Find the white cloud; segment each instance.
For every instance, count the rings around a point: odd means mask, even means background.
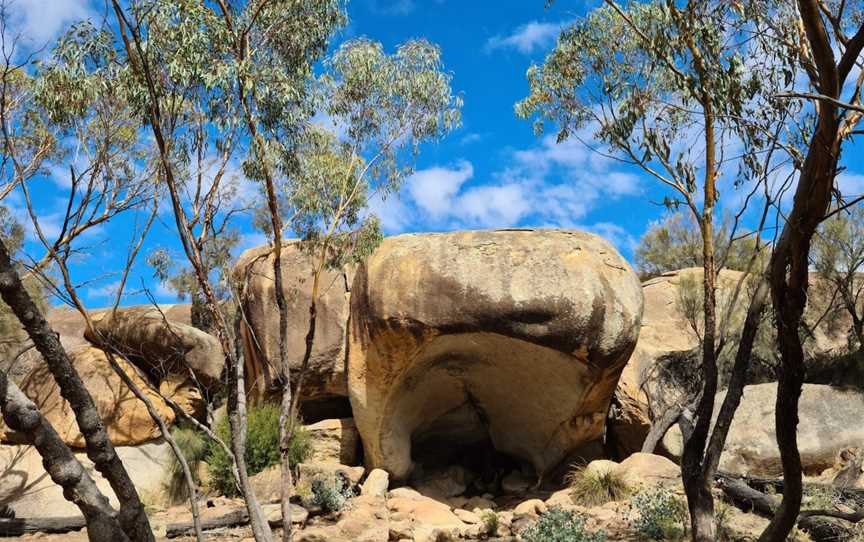
[[[864,196],[864,175],[855,173],[845,172],[839,175],[836,179],[836,184],[838,189],[845,199],[852,199],[860,196]]]
[[[44,46],[64,31],[70,24],[97,16],[88,0],[15,0],[9,4],[9,26],[7,30],[7,38],[14,38],[19,35],[22,44],[29,49],[38,49]]]
[[[406,15],[412,13],[416,8],[416,4],[414,0],[370,0],[370,7],[374,13],[386,15]]]
[[[568,141],[558,144],[554,136],[546,136],[535,147],[510,151],[503,168],[477,179],[475,168],[470,162],[464,160],[449,166],[439,165],[418,171],[407,179],[400,197],[394,195],[386,200],[374,199],[370,209],[381,218],[385,231],[392,233],[421,229],[498,228],[520,226],[579,227],[599,204],[620,198],[638,196],[642,193],[638,175],[615,168],[618,162],[596,159],[596,154],[578,142]],[[611,224],[600,224],[595,229],[614,237],[614,243],[627,247],[630,240],[623,230],[615,230]]]
[[[477,133],[469,133],[465,135],[460,139],[460,145],[467,145],[479,142],[485,137],[481,134]]]
[[[91,298],[97,299],[110,298],[114,298],[117,294],[117,292],[121,285],[119,280],[97,287],[91,287],[86,289],[86,295]]]
[[[501,49],[514,49],[523,54],[530,54],[537,50],[545,49],[554,43],[565,23],[547,23],[536,21],[532,21],[519,27],[512,33],[508,35],[496,35],[488,39],[484,50],[490,52]]]
[[[406,182],[410,194],[416,204],[433,219],[439,219],[450,211],[451,201],[466,181],[472,177],[474,173],[473,167],[468,161],[460,161],[454,169],[442,167],[435,167],[416,172]]]

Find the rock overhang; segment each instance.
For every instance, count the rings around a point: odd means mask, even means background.
[[[437,234],[412,234],[387,238],[356,274],[352,292],[348,367],[349,393],[357,425],[363,437],[367,463],[390,471],[396,479],[408,477],[412,469],[411,446],[417,428],[468,403],[474,403],[496,449],[531,462],[539,473],[551,468],[581,445],[602,435],[605,416],[620,373],[637,340],[642,308],[641,284],[625,260],[603,239],[584,232],[559,230],[499,230]]]

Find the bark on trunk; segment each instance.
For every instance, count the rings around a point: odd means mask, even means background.
[[[181,466],[189,495],[190,509],[193,520],[194,531],[197,542],[203,542],[203,532],[201,527],[196,488],[188,463],[182,451],[162,418],[151,401],[140,389],[124,370],[116,361],[110,347],[106,345],[106,356],[115,372],[139,400],[143,402],[151,418],[157,425],[164,440],[169,444],[176,459]]]
[[[705,479],[703,472],[704,454],[712,416],[718,381],[715,344],[716,330],[716,297],[715,282],[716,278],[713,215],[716,198],[715,187],[716,174],[713,111],[710,97],[706,93],[702,101],[705,124],[706,161],[705,166],[704,202],[700,222],[703,254],[703,292],[704,324],[702,346],[703,387],[696,411],[695,423],[691,437],[685,442],[682,458],[682,479],[690,513],[693,542],[712,542],[715,538],[714,506],[710,480]]]
[[[244,368],[241,347],[238,340],[234,344],[235,350],[229,360],[227,355],[225,360],[229,362],[228,404],[229,422],[231,433],[231,446],[237,468],[237,473],[241,489],[250,519],[250,524],[256,541],[261,542],[272,540],[272,533],[257,497],[250,483],[245,459],[247,427],[248,423]],[[235,318],[234,326],[235,336],[239,336],[242,309],[238,308]]]
[[[783,499],[771,522],[759,538],[760,542],[779,542],[784,541],[796,522],[802,499],[802,468],[797,442],[798,403],[805,375],[803,346],[800,337],[801,320],[807,300],[810,244],[816,229],[828,210],[839,157],[839,147],[837,109],[834,104],[824,101],[819,104],[819,118],[803,164],[791,211],[788,216],[771,260],[770,271],[771,292],[775,310],[775,324],[781,360],[775,414],[777,439],[783,467],[784,486]],[[819,90],[822,94],[836,98],[843,85],[834,56],[818,4],[813,0],[799,0],[799,11],[820,77]]]
[[[660,419],[653,423],[641,449],[641,453],[646,453],[653,454],[657,446],[668,431],[670,427],[676,423],[682,413],[682,408],[676,407],[669,407]]]
[[[16,316],[46,363],[58,386],[62,397],[69,403],[86,443],[88,457],[110,484],[120,503],[119,521],[122,528],[131,540],[138,542],[154,542],[154,537],[138,493],[112,445],[92,398],[71,363],[56,334],[51,328],[25,289],[13,265],[5,245],[0,241],[0,295]]]
[[[94,542],[124,542],[129,540],[119,522],[116,511],[111,507],[108,500],[99,490],[94,481],[49,423],[45,419],[31,400],[13,383],[9,381],[4,371],[0,371],[0,405],[5,423],[14,430],[31,436],[34,446],[41,456],[46,470],[54,483],[62,487],[64,497],[80,509],[84,517],[73,524],[76,530],[87,524],[89,539]],[[38,526],[45,527],[51,532],[64,532],[63,525],[70,525],[69,521],[41,523],[37,520],[3,519],[0,523],[0,536],[16,536],[29,532],[34,532]],[[4,282],[4,276],[0,273],[0,282]]]

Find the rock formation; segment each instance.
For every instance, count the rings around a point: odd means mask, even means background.
[[[93,398],[100,416],[105,424],[110,440],[118,446],[139,444],[158,438],[160,434],[158,427],[150,416],[145,406],[122,381],[110,365],[104,352],[94,347],[85,347],[70,354],[73,365]],[[85,443],[76,423],[74,413],[66,400],[61,397],[59,388],[46,365],[42,364],[32,370],[22,383],[21,390],[33,400],[64,441],[72,447],[83,448]],[[170,424],[174,419],[175,413],[151,388],[145,376],[139,369],[116,356],[116,361],[153,403],[163,419]],[[30,437],[7,431],[2,440],[9,442],[26,443]]]
[[[864,394],[854,391],[845,391],[820,384],[805,384],[799,402],[798,445],[805,474],[817,475],[834,465],[839,451],[860,446],[864,439],[864,428],[856,421],[864,418]],[[745,387],[740,405],[733,420],[720,463],[721,470],[737,474],[772,477],[782,476],[782,466],[775,433],[774,412],[777,383],[766,383]],[[663,444],[673,456],[679,457],[683,449],[681,433],[677,427],[673,427],[664,438]],[[713,422],[716,418],[726,391],[716,395]]]
[[[609,401],[638,334],[642,306],[641,285],[625,260],[603,239],[583,232],[546,230],[491,231],[404,235],[388,238],[358,271],[325,272],[312,359],[303,400],[349,395],[368,466],[386,469],[396,480],[404,480],[413,470],[412,447],[428,448],[443,443],[473,444],[484,441],[498,452],[526,461],[542,472],[560,462],[581,445],[602,437]],[[266,246],[245,252],[235,268],[235,277],[246,280],[246,356],[252,396],[265,397],[275,382],[274,360],[278,351],[278,321],[273,292],[272,259]],[[282,250],[286,295],[289,301],[289,356],[295,373],[304,352],[313,262],[295,241]]]
[[[641,288],[632,270],[610,244],[593,235],[574,231],[507,230],[408,235],[387,238],[356,275],[352,296],[349,360],[349,390],[356,423],[363,438],[367,463],[386,470],[397,479],[405,479],[412,470],[412,446],[433,446],[435,441],[464,445],[488,438],[496,450],[530,462],[540,474],[561,461],[582,444],[602,437],[609,401],[638,334],[642,303]]]
[[[247,250],[240,257],[234,268],[236,282],[244,287],[243,306],[247,325],[242,326],[246,365],[246,376],[251,400],[262,400],[275,392],[282,393],[277,389],[279,346],[279,320],[274,291],[273,258],[270,247],[265,246]],[[350,281],[352,277],[350,271],[324,269],[321,277],[316,322],[315,339],[304,382],[303,395],[306,401],[333,397],[347,397],[347,382],[345,372]],[[295,383],[305,350],[305,338],[309,329],[312,280],[316,259],[303,251],[297,242],[287,242],[282,252],[282,264],[284,293],[288,307],[288,329],[289,361]]]
[[[701,268],[689,268],[664,274],[643,282],[644,309],[641,329],[636,347],[621,376],[616,395],[616,411],[610,426],[612,438],[619,446],[620,456],[638,451],[650,428],[651,420],[661,417],[666,409],[683,398],[683,392],[668,376],[689,370],[698,377],[698,338],[690,323],[681,312],[679,300],[683,281],[690,280],[701,289]],[[807,361],[808,382],[849,384],[854,380],[864,382],[859,361],[843,358],[848,352],[846,336],[852,321],[843,310],[826,312],[831,302],[831,294],[815,274],[811,279],[811,287],[805,321],[814,324],[804,344]],[[751,365],[751,383],[765,382],[774,379],[772,366],[775,362],[771,323],[769,319],[763,333],[766,352],[753,353],[769,359],[755,360]],[[744,273],[723,269],[718,280],[718,315],[729,306],[732,294]],[[749,301],[746,280],[739,300],[732,309],[733,328],[742,324]],[[730,360],[734,355],[735,342],[731,341],[726,354]],[[688,369],[687,363],[695,365]]]

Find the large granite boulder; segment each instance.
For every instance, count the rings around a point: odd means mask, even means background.
[[[112,443],[117,446],[137,445],[160,437],[161,433],[149,414],[146,407],[123,382],[111,366],[104,352],[94,347],[86,347],[70,354],[72,363],[90,394],[105,425]],[[60,390],[47,366],[43,364],[33,369],[23,380],[20,388],[36,405],[66,443],[72,447],[84,448],[85,442],[79,430],[74,413],[66,400],[61,397]],[[115,356],[115,360],[153,404],[161,417],[169,424],[175,419],[175,413],[151,387],[145,375],[136,367]],[[20,443],[29,443],[29,436],[5,430],[2,441]]]
[[[845,391],[825,385],[805,384],[799,402],[798,446],[805,474],[816,475],[833,466],[839,452],[848,448],[864,448],[864,428],[856,421],[864,419],[864,394],[853,391]],[[720,463],[721,470],[739,474],[772,477],[782,476],[782,466],[778,447],[776,443],[774,410],[777,390],[777,383],[766,383],[745,387],[741,402],[732,423]],[[683,447],[680,430],[675,425],[664,438],[663,444],[673,456],[680,457]],[[716,419],[726,391],[716,394],[712,425]]]
[[[254,401],[263,399],[275,392],[281,393],[278,388],[279,332],[279,319],[274,290],[273,258],[271,246],[248,249],[240,257],[234,268],[235,277],[244,287],[243,305],[245,320],[241,330],[244,346],[249,397]],[[347,396],[345,367],[351,271],[325,269],[321,275],[317,305],[315,337],[303,387],[303,400]],[[302,250],[299,242],[289,241],[282,248],[282,260],[283,288],[288,307],[288,356],[291,366],[293,380],[298,374],[305,350],[305,340],[309,327],[313,277],[317,261],[315,257]]]
[[[122,352],[155,379],[160,382],[170,375],[188,375],[190,370],[205,389],[217,385],[225,364],[221,346],[215,337],[189,325],[171,320],[157,307],[147,306],[137,306],[97,312],[93,315],[94,332],[84,331],[85,338],[98,345],[100,337]]]
[[[404,480],[413,471],[412,447],[424,448],[436,440],[463,444],[489,439],[496,450],[531,463],[540,475],[569,456],[576,448],[603,435],[607,410],[621,372],[634,347],[638,335],[643,302],[641,285],[628,264],[608,242],[594,235],[576,231],[544,230],[500,230],[438,234],[413,234],[387,238],[356,274],[352,290],[348,366],[348,387],[356,424],[364,442],[366,462]]]
[[[8,505],[18,518],[51,518],[80,516],[81,512],[76,505],[64,498],[62,488],[53,482],[43,467],[42,458],[34,447],[27,445],[0,445],[0,504]],[[173,455],[170,447],[166,442],[159,440],[136,446],[117,446],[116,451],[138,492],[148,502],[162,501]],[[95,468],[84,451],[80,451],[74,455],[94,480],[97,486],[115,508],[120,505],[109,484]]]
[[[621,456],[639,451],[653,419],[659,418],[669,407],[683,402],[687,391],[681,388],[682,383],[698,381],[700,372],[699,339],[691,324],[680,309],[682,292],[689,288],[701,288],[702,268],[689,268],[667,273],[643,282],[644,309],[638,342],[630,360],[622,373],[616,392],[616,406],[609,428],[612,441],[619,446]],[[849,355],[847,336],[851,327],[851,318],[840,308],[829,309],[833,297],[829,287],[814,274],[810,277],[811,285],[805,318],[812,333],[804,341],[808,383],[841,383],[864,382],[860,361]],[[752,278],[745,278],[742,272],[723,269],[717,283],[718,314],[723,315],[729,307],[733,332],[742,326],[753,287]],[[773,366],[777,363],[771,320],[766,319],[756,345],[748,379],[754,383],[775,380]],[[724,354],[730,361],[734,356],[734,340]],[[740,296],[734,301],[733,294],[741,282]]]

